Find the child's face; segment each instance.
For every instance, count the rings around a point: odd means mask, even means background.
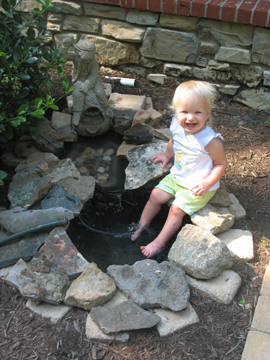
[[[179,125],[184,128],[184,130],[187,135],[197,133],[202,130],[205,126],[205,124],[209,117],[211,110],[209,106],[205,100],[192,96],[185,99],[179,100],[175,109],[175,112]]]
[[[92,61],[94,59],[95,55],[94,53],[91,53],[87,51],[82,50],[78,50],[76,49],[75,51],[77,55],[80,59],[81,61],[86,63]]]

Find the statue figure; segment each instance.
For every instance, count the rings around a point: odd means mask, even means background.
[[[80,122],[84,119],[87,109],[92,108],[99,110],[102,116],[99,116],[99,122],[102,117],[106,119],[106,131],[101,132],[104,133],[109,129],[113,115],[112,110],[110,109],[108,100],[104,90],[101,78],[99,74],[99,64],[95,57],[95,46],[91,41],[85,40],[81,40],[77,43],[73,44],[73,37],[66,37],[60,47],[60,54],[68,60],[73,61],[74,65],[72,77],[72,80],[74,84],[73,89],[73,106],[72,127],[79,127]],[[97,124],[95,124],[93,129],[88,131],[90,135],[96,135],[98,129],[96,129]],[[75,52],[68,52],[71,45],[75,48]],[[90,112],[90,118],[88,115],[88,122],[91,121],[91,110]]]

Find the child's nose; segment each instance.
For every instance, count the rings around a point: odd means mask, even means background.
[[[187,119],[190,120],[194,119],[193,118],[193,114],[189,113],[187,115]]]

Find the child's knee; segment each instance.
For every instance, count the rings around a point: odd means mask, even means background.
[[[171,215],[181,218],[185,215],[184,211],[181,209],[176,205],[172,204],[170,207],[170,210],[169,211]]]

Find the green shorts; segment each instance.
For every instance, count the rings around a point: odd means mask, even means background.
[[[172,195],[176,198],[170,203],[177,206],[189,215],[190,215],[204,207],[214,195],[217,190],[209,191],[203,196],[196,196],[192,194],[192,191],[180,185],[180,184],[171,173],[165,177],[156,187]]]

